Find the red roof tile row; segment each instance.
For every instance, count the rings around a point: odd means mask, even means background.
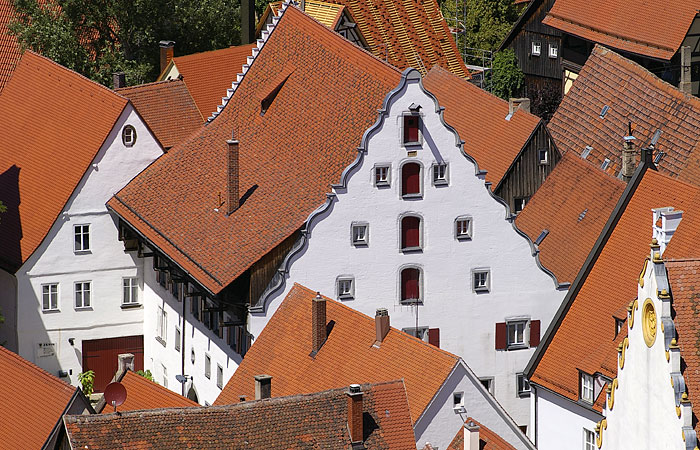
[[[19,45],[16,38],[10,34],[8,26],[13,17],[14,11],[11,0],[0,0],[0,94],[5,85],[9,80],[21,56]]]
[[[119,412],[150,409],[199,406],[199,404],[162,386],[155,382],[147,379],[143,376],[137,374],[130,370],[126,370],[118,381],[123,385],[126,390],[127,396],[125,402],[117,408]],[[112,413],[114,408],[106,403],[103,410],[97,412],[106,413]]]

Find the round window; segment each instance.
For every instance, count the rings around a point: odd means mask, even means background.
[[[136,132],[135,128],[131,125],[126,125],[122,131],[122,139],[123,143],[126,147],[130,147],[134,145],[136,140]]]

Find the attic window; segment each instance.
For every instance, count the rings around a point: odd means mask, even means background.
[[[415,145],[420,144],[420,116],[417,114],[405,114],[403,117],[403,145]]]
[[[657,152],[655,157],[654,160],[654,164],[658,164],[666,153],[660,151],[658,152]]]
[[[267,96],[262,99],[261,104],[261,116],[263,116],[272,104],[278,94],[288,79],[291,74],[290,74],[281,81]]]
[[[135,144],[136,138],[136,132],[135,128],[131,125],[125,125],[122,131],[122,139],[123,145],[127,147],[131,147]]]
[[[541,243],[549,233],[549,230],[547,229],[543,229],[543,230],[537,238],[534,243],[537,245],[540,245]]]

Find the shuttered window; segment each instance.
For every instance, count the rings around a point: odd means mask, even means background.
[[[439,348],[440,346],[440,329],[438,328],[430,328],[428,331],[428,341],[430,344]]]
[[[416,268],[407,268],[402,270],[401,275],[401,301],[407,303],[413,303],[421,301],[420,292],[420,270]]]
[[[401,223],[401,249],[420,248],[421,244],[420,239],[420,218],[413,216],[407,216],[402,218]]]
[[[403,117],[404,121],[403,128],[403,140],[404,144],[414,144],[419,143],[419,129],[420,117],[412,115],[407,115]]]
[[[421,192],[420,187],[420,165],[416,163],[407,163],[402,168],[402,196],[419,195]]]

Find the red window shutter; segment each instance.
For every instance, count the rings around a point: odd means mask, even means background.
[[[506,322],[496,323],[495,344],[495,349],[499,350],[506,349],[507,345],[506,336],[507,333],[506,328]]]
[[[404,269],[401,274],[402,294],[402,300],[416,299],[420,299],[419,292],[419,269],[408,268],[410,269]]]
[[[419,141],[419,135],[418,131],[419,117],[417,116],[404,116],[404,143],[411,143]]]
[[[420,245],[420,218],[411,216],[402,218],[401,222],[402,234],[402,248],[419,247]]]
[[[402,195],[411,194],[420,194],[420,165],[413,163],[407,163],[402,168]]]
[[[532,320],[530,323],[530,347],[535,347],[539,345],[540,341],[540,320]]]
[[[433,345],[439,348],[440,346],[440,329],[438,328],[430,328],[428,331],[429,344]]]

